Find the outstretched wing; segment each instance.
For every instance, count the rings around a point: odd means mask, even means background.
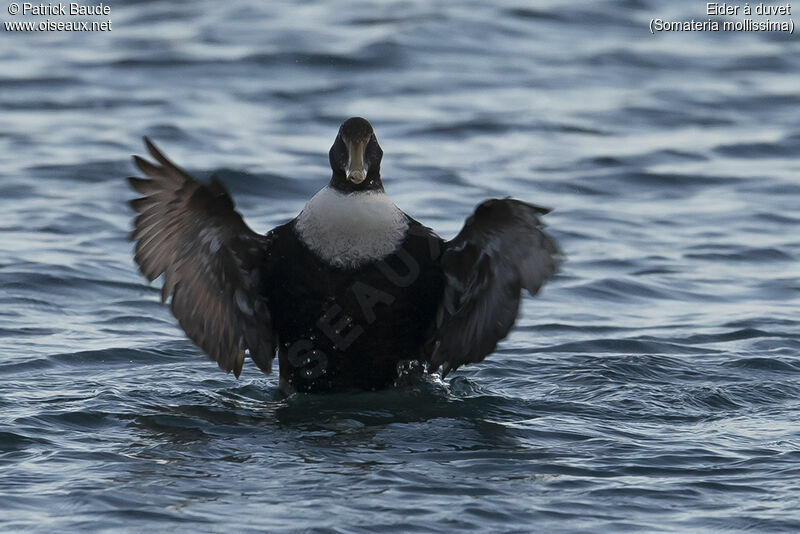
[[[269,245],[268,238],[255,233],[245,224],[224,187],[214,176],[207,186],[195,180],[168,160],[148,139],[144,138],[145,145],[156,164],[134,155],[134,163],[148,178],[128,178],[132,188],[145,196],[131,201],[131,207],[140,214],[135,218],[131,240],[136,241],[135,259],[142,273],[151,281],[163,274],[164,282],[161,292],[162,304],[171,296],[171,309],[189,338],[224,370],[239,376],[246,351],[265,373],[270,373],[275,350],[275,340],[269,312],[263,298],[259,296],[260,269]]]
[[[446,282],[443,295],[437,314],[435,329],[427,345],[431,371],[442,367],[443,376],[464,364],[481,361],[494,350],[498,342],[508,334],[517,317],[522,289],[527,289],[533,296],[557,270],[559,251],[554,241],[544,233],[540,215],[547,214],[549,210],[511,199],[493,199],[481,203],[457,236],[446,244],[440,261]]]

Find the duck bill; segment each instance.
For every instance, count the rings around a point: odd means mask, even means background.
[[[365,162],[365,155],[366,141],[359,143],[346,143],[348,150],[348,163],[346,171],[346,175],[348,180],[355,184],[360,184],[366,179],[367,173],[367,166]]]

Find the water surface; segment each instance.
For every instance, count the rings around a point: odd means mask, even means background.
[[[103,530],[375,532],[476,531],[797,531],[800,527],[800,321],[800,158],[800,49],[796,37],[783,34],[648,34],[651,17],[704,18],[702,2],[625,1],[428,3],[343,1],[337,2],[112,2],[112,33],[0,33],[0,531]],[[340,122],[353,114],[371,119],[385,152],[382,168],[387,191],[402,209],[450,238],[481,199],[507,195],[556,208],[546,219],[568,257],[562,272],[536,299],[526,298],[518,326],[483,365],[464,367],[444,382],[433,378],[396,392],[281,398],[275,376],[264,376],[248,361],[240,379],[222,373],[186,340],[157,293],[136,271],[128,241],[130,153],[143,153],[140,137],[148,134],[175,160],[201,178],[217,172],[252,227],[262,232],[292,217],[329,177],[327,152]]]

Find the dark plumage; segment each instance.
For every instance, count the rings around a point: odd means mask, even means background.
[[[558,248],[543,231],[540,216],[549,211],[511,198],[484,201],[453,240],[447,242],[394,206],[384,194],[380,174],[381,149],[367,120],[353,117],[344,122],[329,153],[333,174],[328,187],[320,191],[296,218],[262,236],[252,231],[234,209],[232,198],[214,176],[208,185],[197,182],[164,157],[148,139],[144,141],[156,165],[134,155],[134,163],[148,178],[129,178],[131,186],[144,196],[130,203],[139,214],[134,221],[135,259],[143,274],[151,281],[163,274],[162,302],[171,297],[171,309],[187,335],[223,369],[239,376],[247,353],[266,374],[277,351],[283,392],[386,388],[396,382],[399,367],[418,362],[446,374],[464,364],[482,361],[510,331],[518,312],[522,288],[534,295],[557,269]]]

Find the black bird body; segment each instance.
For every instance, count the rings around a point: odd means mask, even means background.
[[[298,239],[294,221],[276,228],[269,235],[272,251],[263,271],[263,289],[279,340],[278,350],[282,389],[286,391],[324,391],[354,389],[381,389],[391,386],[398,377],[398,365],[408,361],[425,361],[422,349],[434,323],[437,306],[443,291],[443,277],[438,263],[442,240],[415,221],[410,221],[410,228],[399,249],[380,260],[353,268],[331,267]]]
[[[145,196],[131,202],[137,213],[131,238],[136,241],[136,261],[149,281],[163,274],[162,302],[171,297],[171,309],[188,336],[225,370],[239,375],[246,355],[268,374],[276,352],[279,358],[281,390],[287,393],[383,389],[397,382],[399,370],[426,367],[431,373],[442,367],[443,375],[464,364],[482,361],[508,333],[517,317],[522,288],[533,294],[555,273],[559,255],[556,245],[544,232],[539,217],[548,211],[514,199],[492,200],[481,203],[454,240],[446,241],[399,209],[386,197],[379,173],[382,151],[367,120],[353,117],[344,122],[329,153],[333,175],[329,184],[310,200],[296,218],[262,236],[247,228],[224,187],[213,177],[208,186],[196,181],[169,161],[145,138],[145,142],[157,165],[135,156],[133,161],[149,179],[129,178],[132,187]]]

